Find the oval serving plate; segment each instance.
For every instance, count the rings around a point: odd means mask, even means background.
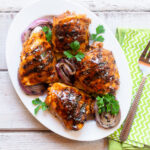
[[[95,14],[91,12],[87,9],[80,5],[66,0],[59,0],[55,1],[49,0],[39,0],[27,6],[18,13],[12,23],[9,30],[8,35],[6,42],[6,57],[9,74],[14,87],[21,100],[26,107],[35,118],[41,123],[49,129],[58,134],[64,137],[75,140],[82,141],[88,141],[97,140],[105,137],[109,135],[119,128],[121,124],[124,120],[128,112],[130,105],[131,96],[132,88],[132,84],[129,70],[128,65],[122,50],[114,36],[109,29],[100,18],[98,18]],[[64,128],[61,122],[47,111],[45,112],[40,111],[35,117],[34,112],[34,107],[32,104],[32,100],[37,96],[27,96],[21,89],[18,82],[17,78],[17,74],[18,68],[20,61],[20,53],[22,49],[21,40],[21,34],[24,30],[31,22],[40,17],[47,15],[54,15],[61,14],[67,10],[74,11],[78,14],[86,14],[92,21],[90,28],[90,33],[94,33],[97,26],[100,24],[104,26],[106,30],[104,36],[105,39],[104,44],[104,48],[112,51],[116,60],[120,76],[120,87],[117,93],[117,99],[119,100],[121,112],[121,120],[119,124],[115,127],[111,129],[105,129],[101,128],[96,125],[96,121],[92,120],[93,121],[87,121],[82,129],[78,131],[69,131]],[[44,100],[45,96],[42,96],[41,99]]]

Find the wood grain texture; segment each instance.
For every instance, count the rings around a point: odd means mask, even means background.
[[[0,69],[6,69],[7,67],[6,68],[5,55],[5,43],[7,35],[8,30],[11,23],[15,15],[14,13],[0,13]]]
[[[137,28],[149,28],[150,26],[150,21],[148,21],[150,18],[150,12],[95,12],[98,16],[106,22],[110,28],[115,35],[116,27],[120,27]],[[6,63],[5,60],[5,42],[9,26],[13,19],[16,14],[17,13],[0,13],[0,49],[0,70],[4,70],[7,69]]]
[[[45,149],[53,150],[94,150],[107,150],[107,139],[99,140],[92,142],[81,142],[69,140],[61,137],[53,133],[45,132],[0,132],[0,150],[47,150]]]
[[[49,149],[74,150],[106,150],[108,145],[107,140],[100,140],[93,142],[78,142],[69,140],[61,137],[55,134],[47,129],[38,122],[27,110],[19,99],[12,85],[8,75],[7,68],[5,60],[5,42],[9,26],[17,12],[31,0],[0,0],[0,84],[1,82],[0,91],[0,150],[14,150],[18,149],[21,150],[31,150],[35,149],[38,150],[45,149]],[[120,26],[121,27],[146,28],[150,28],[150,22],[148,21],[150,17],[150,1],[148,0],[101,0],[72,0],[79,3],[93,11],[101,18],[105,21],[113,32],[115,34],[116,27]]]
[[[75,2],[80,3],[88,8],[93,11],[150,11],[150,1],[148,0],[115,0],[69,0]],[[0,0],[0,11],[19,11],[19,10],[30,2],[32,2],[29,0]],[[31,1],[35,1],[37,0],[33,0]]]
[[[9,79],[8,72],[0,72],[0,84],[1,82],[0,91],[0,131],[3,130],[48,130],[38,122],[27,110],[20,100],[15,91]]]

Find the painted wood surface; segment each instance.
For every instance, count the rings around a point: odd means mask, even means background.
[[[66,139],[59,136],[48,130],[35,119],[31,115],[24,106],[19,99],[12,85],[8,75],[7,68],[5,60],[5,43],[8,30],[10,24],[15,16],[21,8],[31,1],[29,0],[0,0],[0,84],[1,82],[0,91],[0,150],[13,150],[20,149],[18,150],[33,149],[39,150],[42,149],[60,149],[69,150],[73,149],[78,150],[92,150],[93,148],[96,150],[103,150],[107,149],[107,139],[90,142],[77,142]],[[73,0],[88,8],[95,13],[106,22],[115,35],[116,27],[139,28],[150,28],[150,1],[148,0],[101,0]]]
[[[108,144],[106,139],[96,141],[92,142],[83,142],[73,141],[63,138],[59,136],[54,133],[45,131],[43,132],[40,131],[36,132],[15,132],[17,131],[12,132],[8,132],[4,131],[6,132],[0,132],[0,150],[94,150],[107,150],[107,146]]]
[[[69,0],[72,1],[77,2],[93,11],[150,11],[150,1],[148,0]],[[19,10],[30,2],[31,0],[0,0],[0,11],[8,12],[9,11],[17,11]],[[32,0],[32,1],[36,1],[37,0]]]

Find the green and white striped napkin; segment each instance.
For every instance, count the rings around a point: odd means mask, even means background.
[[[137,92],[140,82],[142,78],[142,74],[138,66],[138,60],[142,52],[148,43],[150,39],[150,29],[130,29],[118,28],[116,34],[116,36],[120,44],[128,62],[129,67],[133,84],[132,93],[132,101],[134,100],[136,92]],[[143,92],[141,97],[133,124],[128,138],[126,142],[124,143],[135,145],[133,146],[143,147],[145,143],[145,145],[150,145],[150,75],[146,81]],[[111,135],[109,136],[113,139],[119,141],[119,139],[121,128],[120,128]]]

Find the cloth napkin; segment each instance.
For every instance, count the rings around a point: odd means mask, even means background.
[[[148,43],[150,39],[150,29],[132,29],[118,28],[116,32],[116,37],[118,40],[126,57],[130,70],[132,80],[133,84],[132,91],[132,97],[131,104],[134,99],[139,86],[140,82],[142,78],[142,73],[139,68],[138,64],[138,60],[142,52]],[[123,143],[127,144],[130,144],[134,146],[140,147],[144,147],[144,145],[149,145],[150,147],[150,77],[149,75],[146,81],[139,104],[137,110],[132,127],[129,134],[128,139]],[[109,137],[117,141],[119,141],[120,132],[122,128],[122,127],[115,132]]]
[[[150,148],[148,146],[140,147],[141,148],[137,147],[127,144],[118,142],[113,140],[109,140],[109,143],[108,150],[150,150]]]

